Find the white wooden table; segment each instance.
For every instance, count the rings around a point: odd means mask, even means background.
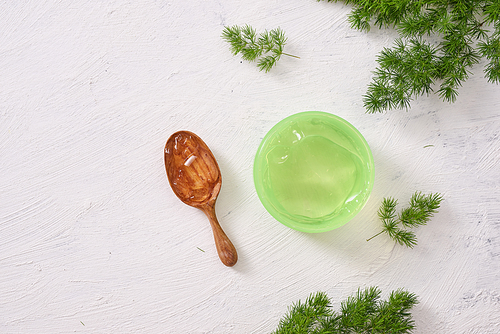
[[[34,2],[4,2],[0,14],[0,333],[267,333],[273,331],[290,304],[317,291],[326,291],[336,307],[360,287],[380,286],[384,297],[399,287],[418,294],[420,303],[412,310],[418,333],[500,333],[500,86],[486,82],[481,62],[461,89],[456,104],[447,104],[434,95],[417,99],[408,112],[396,110],[374,115],[366,114],[361,101],[376,65],[376,55],[397,37],[394,31],[373,29],[369,34],[351,29],[345,20],[352,7],[310,0],[274,1],[95,1],[64,2],[43,0]],[[346,119],[359,129],[372,148],[376,169],[374,188],[368,204],[355,219],[339,229],[321,234],[306,234],[289,229],[272,218],[260,203],[253,186],[252,165],[259,142],[273,125],[288,115],[307,110],[329,111]],[[169,188],[163,161],[163,147],[170,134],[181,129],[193,131],[204,139],[218,159],[224,181],[216,208],[220,222],[239,252],[239,262],[232,268],[223,267],[217,256],[208,222],[202,212],[182,204]],[[365,242],[381,228],[376,213],[383,197],[393,196],[403,203],[416,191],[443,193],[445,200],[430,224],[417,230],[418,246],[413,249],[402,248],[384,235]],[[283,57],[270,73],[259,72],[256,66],[231,55],[220,35],[224,26],[250,24],[259,30],[281,27],[288,37],[287,51],[301,59]]]

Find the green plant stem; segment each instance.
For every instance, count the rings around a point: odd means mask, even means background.
[[[281,54],[284,55],[295,58],[300,59],[300,58],[301,57],[290,54],[282,52]]]
[[[369,241],[385,232],[384,230],[381,231],[371,237],[365,240],[368,241]]]

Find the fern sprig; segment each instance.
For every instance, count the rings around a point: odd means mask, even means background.
[[[500,83],[500,2],[496,0],[464,1],[408,0],[389,1],[383,0],[343,0],[354,7],[348,18],[352,28],[368,32],[372,24],[380,28],[395,28],[401,36],[391,49],[384,49],[377,59],[379,66],[374,72],[373,80],[362,99],[367,113],[382,112],[391,109],[409,109],[411,101],[418,96],[434,92],[444,101],[452,103],[456,101],[459,89],[471,74],[471,68],[484,57],[488,62],[484,69],[485,77],[490,83]],[[399,57],[399,65],[388,68],[386,63],[394,60],[394,54]],[[397,78],[404,78],[406,84],[402,85]],[[341,0],[324,0],[328,2],[338,2]]]
[[[305,303],[299,302],[292,304],[287,313],[280,321],[278,327],[272,334],[300,334],[355,333],[383,333],[404,334],[411,333],[416,326],[410,311],[418,302],[417,297],[404,289],[399,289],[392,292],[387,300],[381,300],[381,290],[376,287],[370,287],[363,290],[358,289],[357,293],[341,303],[340,311],[336,312],[332,310],[328,296],[323,292],[312,293]]]
[[[368,241],[381,234],[386,233],[395,241],[399,244],[412,248],[417,244],[417,239],[415,233],[409,229],[427,224],[431,217],[436,213],[443,199],[442,195],[438,193],[425,195],[420,192],[415,192],[412,196],[409,202],[409,206],[405,208],[396,216],[396,212],[397,200],[390,198],[384,198],[378,212],[378,216],[382,222],[383,227],[381,231],[367,240]]]
[[[331,317],[332,313],[330,309],[330,302],[325,293],[319,292],[310,295],[304,303],[300,301],[292,305],[289,309],[289,313],[282,318],[279,323],[279,329],[275,333],[308,333],[322,321],[327,318]]]
[[[231,27],[225,27],[222,33],[222,38],[230,44],[230,51],[235,55],[240,53],[243,59],[250,62],[257,61],[257,67],[262,71],[268,72],[274,67],[282,55],[298,58],[299,57],[283,52],[284,47],[287,41],[284,31],[279,27],[270,31],[266,30],[258,35],[255,29],[249,25],[241,26],[235,25]]]
[[[378,313],[372,320],[373,332],[378,333],[384,333],[385,328],[391,327],[395,333],[407,333],[414,329],[415,325],[414,321],[411,317],[410,311],[417,302],[415,295],[401,289],[391,292],[387,301],[384,301],[379,304]]]

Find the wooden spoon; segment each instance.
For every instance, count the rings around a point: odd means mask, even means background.
[[[214,235],[215,242],[218,254],[223,264],[230,267],[236,264],[237,260],[237,253],[232,243],[222,229],[216,217],[215,208],[215,203],[220,190],[222,181],[219,167],[217,161],[208,147],[201,138],[191,132],[185,131],[179,131],[170,136],[165,146],[164,156],[167,176],[172,189],[178,198],[187,205],[197,208],[203,211],[209,219]]]

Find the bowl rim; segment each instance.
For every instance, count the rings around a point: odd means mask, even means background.
[[[288,227],[302,232],[311,233],[318,233],[330,231],[344,225],[355,217],[367,203],[373,188],[374,178],[374,159],[370,148],[364,136],[349,122],[343,118],[332,113],[320,111],[303,111],[287,116],[275,124],[266,134],[261,141],[254,158],[253,171],[254,185],[260,201],[268,213],[275,219],[282,224]],[[367,156],[367,163],[369,167],[368,179],[368,185],[364,191],[366,195],[363,200],[359,205],[340,221],[336,221],[335,224],[321,224],[321,226],[307,225],[293,220],[285,216],[276,209],[268,198],[264,189],[260,167],[265,156],[263,152],[266,145],[283,126],[293,119],[306,117],[308,116],[315,117],[319,117],[330,122],[341,123],[351,132],[343,132],[350,137],[356,137],[357,141],[363,144],[361,149]],[[334,217],[326,222],[331,222],[335,221]],[[366,158],[363,153],[363,160]]]

